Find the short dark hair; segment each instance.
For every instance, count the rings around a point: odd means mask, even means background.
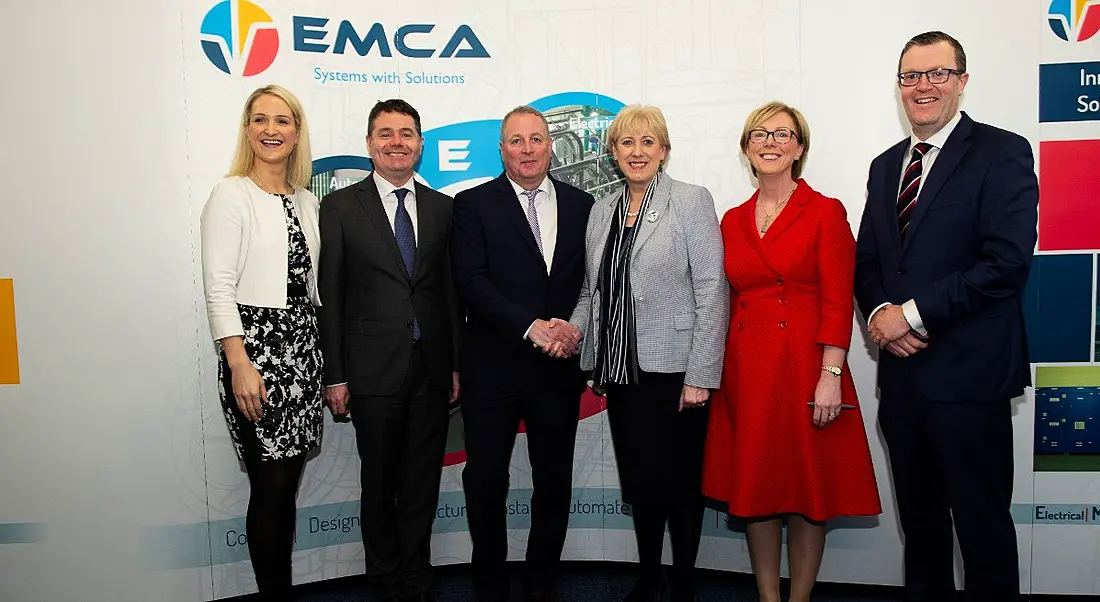
[[[947,42],[951,45],[955,52],[956,68],[961,72],[967,72],[966,59],[966,54],[960,42],[950,35],[941,31],[930,31],[916,35],[907,42],[899,56],[898,67],[900,73],[902,59],[907,51],[916,46],[927,46],[943,42]]]
[[[367,135],[370,136],[373,132],[376,119],[381,113],[396,113],[406,115],[412,117],[414,121],[417,134],[422,136],[420,116],[416,109],[403,99],[387,99],[389,100],[378,101],[371,110],[369,114]]]

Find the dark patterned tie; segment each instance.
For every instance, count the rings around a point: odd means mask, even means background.
[[[910,160],[902,176],[902,181],[897,203],[898,221],[899,232],[904,240],[912,212],[916,204],[921,181],[923,168],[922,163],[923,156],[932,148],[931,144],[921,142],[914,146]]]
[[[402,188],[398,188],[394,190],[397,201],[397,205],[394,222],[395,237],[409,280],[413,277],[416,255],[416,242],[411,217],[405,206],[404,202],[409,190]],[[414,316],[412,327],[412,335],[414,340],[420,340],[420,333],[418,322]]]

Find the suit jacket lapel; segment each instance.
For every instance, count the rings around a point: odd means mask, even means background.
[[[408,280],[403,260],[397,245],[393,229],[386,214],[374,180],[375,174],[373,173],[357,185],[357,197],[361,205],[373,224],[376,235],[383,246],[388,249],[388,254],[392,259],[394,269]]]
[[[659,177],[656,190],[650,200],[649,205],[643,215],[639,215],[636,219],[635,226],[639,228],[633,247],[631,255],[632,260],[636,257],[640,249],[657,229],[662,220],[667,219],[667,212],[671,197],[671,178],[667,175],[662,173]]]
[[[910,138],[906,138],[889,150],[886,156],[888,168],[884,184],[885,188],[879,193],[884,200],[886,205],[883,212],[885,219],[885,229],[893,247],[900,251],[901,245],[901,238],[898,230],[897,209],[897,204],[903,168],[902,164],[908,151],[910,143]],[[913,228],[911,222],[909,228]]]
[[[903,247],[903,252],[907,248],[929,207],[935,201],[938,194],[946,181],[958,166],[970,147],[970,136],[973,122],[965,113],[939,152],[927,176],[919,193],[908,228]]]
[[[545,260],[536,242],[525,212],[521,206],[517,195],[506,175],[502,174],[498,179],[498,190],[501,196],[502,210],[517,229],[531,252],[535,254],[545,265]],[[559,221],[560,219],[560,207],[559,209]]]
[[[417,227],[417,257],[414,267],[414,282],[423,275],[424,270],[427,269],[426,262],[420,260],[424,255],[420,252],[425,249],[428,241],[432,240],[442,228],[446,227],[440,218],[439,210],[441,209],[430,195],[431,190],[418,182],[414,182],[416,197]]]
[[[578,235],[571,227],[578,218],[575,210],[580,206],[573,202],[572,192],[559,180],[549,177],[554,187],[557,204],[557,229],[555,237],[555,247],[554,256],[550,258],[551,262],[549,274],[554,275],[559,266],[570,265],[564,255],[570,249],[576,248],[568,238]],[[583,243],[585,232],[581,231],[579,235]]]

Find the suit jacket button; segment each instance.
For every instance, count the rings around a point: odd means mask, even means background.
[[[740,330],[744,330],[745,326],[745,324],[743,323],[738,323],[737,328]]]
[[[779,327],[782,328],[786,328],[787,324],[785,321],[781,321],[780,323],[779,321]]]
[[[787,303],[787,299],[785,297],[781,297],[777,300],[780,305],[784,305]]]
[[[784,285],[784,280],[781,278],[777,280],[777,285],[782,286]]]
[[[897,271],[897,274],[900,275],[905,275],[906,271],[904,268],[899,267]]]
[[[411,320],[406,322],[406,327],[408,328],[412,328],[413,324],[413,320],[412,322]]]

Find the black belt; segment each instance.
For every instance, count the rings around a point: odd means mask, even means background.
[[[288,282],[286,289],[288,298],[296,297],[301,298],[309,298],[309,293],[307,285],[303,282]]]

